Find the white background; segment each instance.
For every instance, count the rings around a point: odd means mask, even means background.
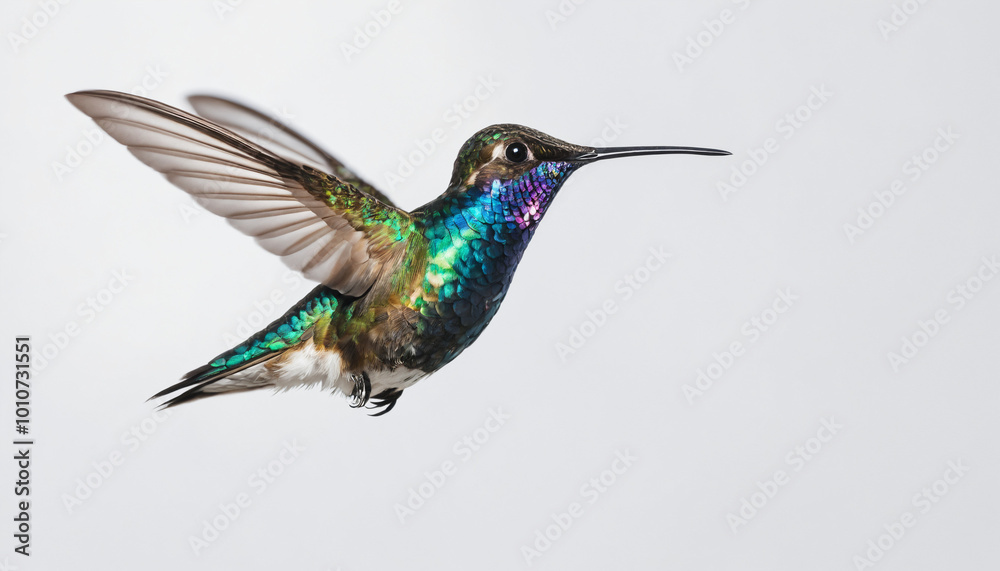
[[[323,7],[307,2],[225,4],[203,0],[165,3],[71,2],[46,19],[43,1],[3,3],[2,208],[0,212],[4,359],[13,362],[13,336],[32,334],[35,358],[52,357],[33,377],[32,557],[13,554],[13,446],[2,463],[3,560],[19,569],[514,569],[528,567],[523,546],[540,550],[529,566],[541,569],[859,569],[994,569],[998,563],[997,348],[1000,341],[1000,280],[973,282],[984,257],[1000,256],[1000,198],[995,170],[998,148],[996,4],[982,1],[924,3],[895,31],[879,31],[893,15],[893,1],[797,2],[568,3],[549,2],[405,2],[384,28],[372,23],[382,1]],[[391,414],[374,419],[319,391],[233,395],[186,404],[158,423],[146,398],[229,347],[243,321],[271,321],[313,286],[290,278],[280,263],[109,140],[87,146],[93,123],[64,100],[65,92],[97,88],[134,91],[180,107],[192,92],[221,93],[280,114],[389,193],[384,177],[437,128],[447,138],[390,195],[406,208],[418,207],[445,189],[456,150],[469,135],[492,122],[519,122],[576,143],[699,145],[730,149],[734,157],[650,157],[606,162],[581,170],[564,188],[528,250],[502,309],[478,342],[452,364],[408,391]],[[402,524],[396,509],[448,460],[458,469]],[[737,191],[723,197],[718,186],[771,137],[778,146]],[[799,298],[754,342],[741,331],[746,321],[766,313],[781,288]],[[744,351],[699,397],[683,391],[736,341]],[[613,467],[617,451],[637,458],[592,505],[580,487]],[[906,163],[934,144],[939,128],[959,136],[916,181]],[[575,501],[583,514],[549,546],[535,541]],[[459,122],[444,114],[474,95],[482,77],[499,85]],[[3,383],[1,432],[13,439],[13,382]],[[904,336],[924,346],[894,372],[888,353],[901,351]],[[227,528],[197,553],[190,543],[215,518]],[[860,207],[879,216],[851,242],[843,225],[857,223]],[[351,58],[343,50],[365,25],[379,33]],[[242,492],[252,501],[229,523],[219,509]],[[581,328],[592,335],[564,360],[556,349]],[[268,463],[279,474],[260,494],[249,478]],[[753,494],[780,469],[789,477],[771,498]],[[656,272],[642,271],[651,247],[673,254]],[[928,339],[918,327],[941,309],[948,320]],[[490,436],[471,457],[455,452],[456,441]],[[627,299],[617,281],[635,273],[648,280]],[[876,201],[897,178],[906,186],[886,209]],[[951,462],[969,467],[960,478],[934,488]],[[510,417],[495,433],[480,432],[494,409]],[[676,61],[699,35],[706,47],[687,65]],[[896,540],[887,533],[908,511],[916,523]],[[961,308],[947,296],[966,284],[978,290]],[[305,449],[286,467],[278,460],[285,441]],[[796,112],[809,119],[791,133],[778,122]],[[820,450],[800,464],[787,456],[806,444]],[[760,506],[742,523],[734,523],[744,499]],[[11,36],[32,33],[23,18],[45,23],[22,43]],[[806,109],[813,86],[831,94]],[[617,312],[586,323],[609,300]],[[829,419],[842,426],[832,438],[819,428]],[[87,299],[101,297],[101,312],[88,313]],[[71,168],[68,147],[85,156]],[[135,425],[145,440],[122,437]]]

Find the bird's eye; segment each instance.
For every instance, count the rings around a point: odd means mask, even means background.
[[[507,146],[505,152],[505,157],[510,161],[514,163],[520,163],[524,161],[528,158],[528,150],[526,144],[519,142],[514,142]]]

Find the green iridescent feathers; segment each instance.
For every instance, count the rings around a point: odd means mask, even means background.
[[[183,389],[187,391],[163,403],[166,408],[208,395],[202,388],[222,378],[275,357],[287,350],[318,335],[325,336],[337,310],[344,302],[336,293],[321,285],[283,316],[238,346],[218,356],[207,364],[187,373],[180,382],[150,397],[155,399]]]
[[[316,288],[311,295],[294,307],[290,311],[239,346],[218,356],[208,364],[203,372],[191,376],[195,380],[203,380],[237,368],[241,368],[262,358],[280,352],[301,342],[304,336],[322,335],[339,306],[340,302],[327,287]]]

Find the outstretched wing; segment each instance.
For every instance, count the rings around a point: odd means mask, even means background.
[[[230,130],[186,112],[149,99],[112,91],[84,91],[67,95],[68,99],[140,160],[166,176],[169,181],[192,195],[205,209],[222,216],[242,232],[255,238],[265,249],[280,256],[289,267],[346,295],[359,296],[365,293],[385,269],[392,270],[402,261],[414,220],[408,214],[361,191],[340,178],[308,164],[298,164]]]
[[[304,164],[331,174],[371,196],[388,205],[395,205],[390,199],[343,164],[307,138],[281,122],[261,112],[231,100],[209,95],[195,95],[187,98],[198,115],[266,148],[296,164]]]

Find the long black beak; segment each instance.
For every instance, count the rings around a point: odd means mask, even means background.
[[[622,147],[594,148],[577,156],[571,160],[587,163],[605,159],[634,156],[666,154],[688,154],[714,156],[721,156],[732,155],[728,151],[716,149],[693,147],[663,146],[640,146],[638,147]]]

